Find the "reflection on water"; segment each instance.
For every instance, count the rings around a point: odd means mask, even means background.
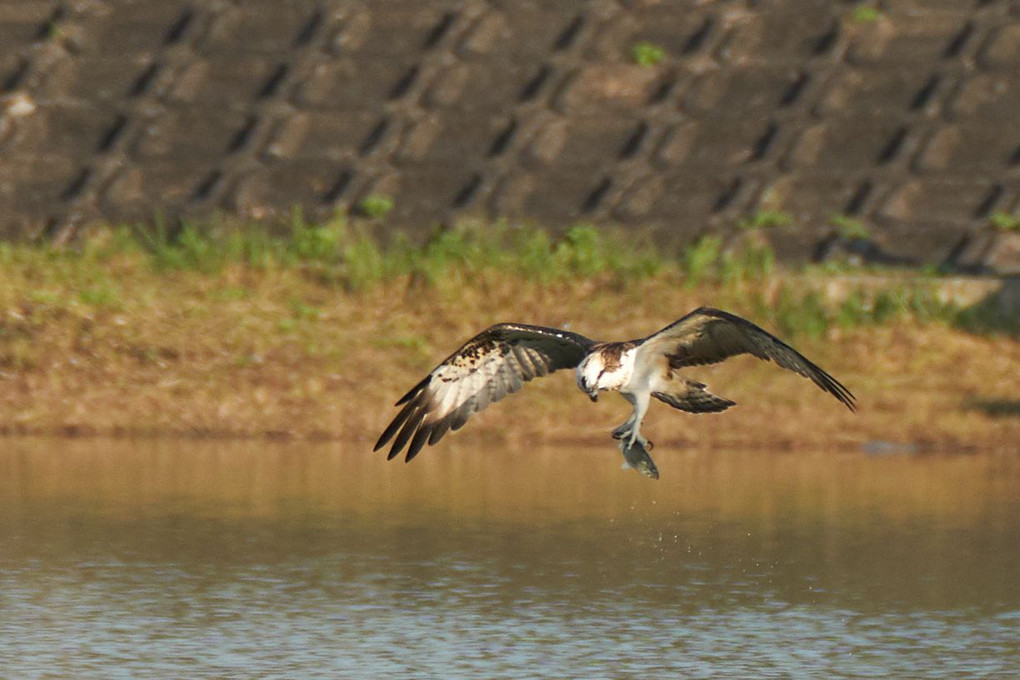
[[[0,635],[4,677],[110,678],[225,677],[662,677],[805,676],[1020,677],[1020,460],[1007,456],[936,457],[746,452],[661,451],[659,483],[620,469],[617,448],[482,451],[446,446],[407,465],[386,462],[363,446],[10,440],[0,442]]]

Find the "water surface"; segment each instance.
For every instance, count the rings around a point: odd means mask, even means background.
[[[425,453],[411,465],[386,462],[363,446],[254,443],[0,440],[0,678],[243,678],[826,677],[1020,677],[1020,461],[1009,455],[936,456],[657,450],[658,483],[624,470],[616,448],[483,450],[459,441]]]

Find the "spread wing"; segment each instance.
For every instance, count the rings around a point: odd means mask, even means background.
[[[576,367],[595,342],[580,335],[559,329],[509,323],[493,325],[468,341],[440,364],[395,404],[403,408],[380,436],[374,448],[378,451],[396,436],[387,457],[392,460],[410,441],[405,460],[410,462],[427,442],[430,446],[439,441],[448,430],[458,430],[471,415],[521,388],[525,382],[563,368]]]
[[[661,353],[666,355],[671,368],[720,362],[729,357],[746,353],[802,375],[846,405],[851,411],[855,410],[855,397],[848,389],[826,372],[788,345],[752,322],[730,313],[709,307],[701,307],[644,340],[639,349],[639,360]]]

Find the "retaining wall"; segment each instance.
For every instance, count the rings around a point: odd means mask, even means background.
[[[63,240],[95,221],[142,221],[225,212],[258,219],[286,213],[296,204],[314,218],[349,209],[367,194],[386,194],[396,201],[385,227],[421,232],[465,216],[524,219],[559,229],[578,220],[654,232],[665,245],[686,242],[709,230],[729,235],[743,217],[770,212],[792,218],[767,232],[783,259],[843,256],[937,263],[971,271],[1017,269],[1018,245],[986,229],[992,214],[1020,214],[1020,2],[1013,0],[889,0],[861,10],[856,2],[809,0],[714,1],[706,0],[477,0],[253,1],[4,0],[0,5],[0,238],[40,234]],[[834,238],[833,215],[849,216],[873,236],[866,244]],[[636,65],[631,49],[642,40],[662,48],[664,58],[654,65]]]

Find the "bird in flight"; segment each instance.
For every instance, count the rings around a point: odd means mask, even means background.
[[[783,341],[746,319],[718,309],[701,307],[646,338],[619,342],[599,342],[567,330],[513,323],[495,324],[466,342],[395,403],[402,408],[378,439],[373,450],[377,451],[393,440],[387,458],[392,460],[407,446],[405,461],[413,459],[426,444],[434,445],[449,431],[461,428],[472,414],[520,389],[526,382],[564,368],[574,368],[577,386],[595,402],[600,391],[617,391],[633,406],[631,416],[613,431],[628,466],[656,479],[659,473],[648,453],[653,446],[639,431],[652,397],[680,410],[692,413],[721,412],[736,403],[708,392],[705,385],[680,375],[685,367],[715,363],[746,353],[804,376],[854,412],[856,399],[846,387]]]

